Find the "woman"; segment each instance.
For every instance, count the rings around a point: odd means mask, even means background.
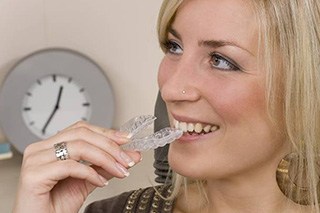
[[[87,212],[190,212],[318,212],[319,153],[320,85],[319,64],[320,40],[320,2],[311,0],[298,1],[286,0],[223,0],[164,0],[159,17],[158,28],[160,44],[165,54],[159,69],[158,83],[162,97],[166,103],[172,126],[186,131],[182,137],[170,145],[168,157],[170,165],[175,174],[173,192],[165,186],[125,193],[117,197],[93,203],[87,208]],[[97,186],[101,186],[112,177],[124,177],[128,174],[126,168],[139,162],[140,154],[136,152],[122,152],[118,145],[126,142],[125,135],[116,131],[106,130],[86,124],[79,123],[47,140],[28,147],[24,160],[15,212],[45,212],[49,210],[55,212],[77,212],[86,197]],[[62,141],[67,141],[70,159],[65,161],[54,161],[52,145]],[[95,166],[89,167],[76,162],[80,159],[92,162]],[[87,147],[90,151],[84,152],[82,147]],[[63,152],[65,144],[59,144]],[[28,193],[28,201],[23,199]]]

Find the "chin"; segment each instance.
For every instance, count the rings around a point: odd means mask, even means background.
[[[194,147],[192,148],[181,147],[179,143],[173,142],[170,146],[168,157],[169,164],[172,170],[176,173],[185,177],[202,180],[207,179],[213,179],[211,180],[228,178],[246,167],[246,165],[242,165],[240,161],[233,158],[230,153],[227,153],[223,151],[215,152],[206,152],[201,149],[201,151]]]
[[[191,178],[194,179],[202,179],[208,174],[205,174],[206,169],[205,169],[203,164],[201,158],[197,158],[196,156],[189,155],[185,153],[177,152],[176,153],[174,148],[170,149],[168,156],[168,159],[170,167],[174,172],[185,177]]]

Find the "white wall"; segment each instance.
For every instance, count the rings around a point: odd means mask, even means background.
[[[162,55],[157,42],[156,29],[156,21],[161,1],[157,0],[26,0],[0,0],[0,83],[3,82],[5,76],[13,65],[20,59],[31,52],[48,47],[66,47],[82,52],[91,58],[103,68],[112,84],[116,100],[116,109],[114,125],[115,128],[128,119],[135,115],[153,113],[153,108],[157,92],[157,85],[156,81],[157,71]],[[4,135],[0,133],[0,139]]]

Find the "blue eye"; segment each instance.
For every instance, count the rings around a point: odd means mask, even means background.
[[[215,53],[211,53],[209,54],[211,58],[210,62],[213,68],[220,69],[218,70],[231,71],[236,71],[240,70],[238,66],[233,64],[235,63],[230,61],[232,60],[228,59],[227,59],[219,54]]]
[[[171,40],[167,41],[163,44],[164,48],[166,51],[166,53],[175,54],[175,55],[179,55],[183,53],[183,49],[182,48],[177,42],[173,41],[169,41]]]

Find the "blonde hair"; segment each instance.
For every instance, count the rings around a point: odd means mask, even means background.
[[[320,212],[318,199],[319,195],[318,188],[319,176],[317,172],[317,168],[319,163],[320,145],[320,0],[251,0],[259,26],[259,50],[262,54],[259,60],[267,70],[266,95],[268,106],[268,112],[271,118],[281,129],[286,136],[287,140],[292,144],[292,152],[299,154],[299,165],[297,171],[292,171],[298,174],[298,170],[304,169],[306,175],[299,175],[297,182],[300,183],[307,181],[310,189],[307,196],[299,194],[293,195],[298,199],[303,200],[312,205],[315,212]],[[158,36],[160,45],[165,43],[167,39],[168,29],[174,20],[175,14],[183,0],[164,0],[158,18]],[[205,183],[204,181],[190,180],[179,175],[175,175],[174,183],[174,195],[178,194],[183,182],[186,183],[194,182],[203,187]],[[291,189],[287,189],[293,193]]]

